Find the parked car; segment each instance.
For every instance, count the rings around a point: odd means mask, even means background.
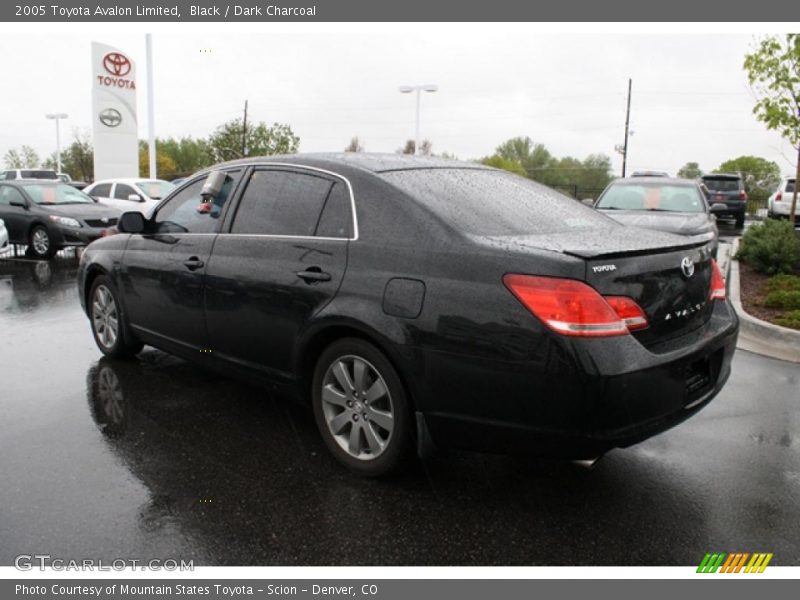
[[[82,190],[87,194],[104,203],[114,207],[123,212],[135,210],[148,216],[162,199],[176,187],[172,183],[161,180],[154,180],[138,178],[129,178],[125,179],[103,180],[96,182]]]
[[[0,173],[0,180],[40,179],[53,180],[59,180],[59,176],[54,170],[48,169],[11,169]]]
[[[57,173],[58,177],[62,182],[70,185],[78,190],[82,190],[88,186],[88,183],[81,181],[74,181],[68,173]]]
[[[70,246],[84,246],[106,234],[108,229],[116,224],[120,214],[118,210],[98,203],[84,193],[59,181],[22,180],[12,182],[0,181],[0,217],[5,221],[11,244],[29,245],[29,251],[35,256],[42,258],[51,256],[59,249]]]
[[[727,206],[727,211],[723,213],[716,213],[718,217],[734,218],[736,228],[743,228],[745,219],[747,204],[747,195],[741,174],[733,174],[715,173],[701,176],[701,181],[708,191],[708,200],[710,204],[723,203]]]
[[[603,192],[595,204],[595,208],[624,224],[673,233],[690,237],[693,241],[710,244],[712,256],[716,257],[718,246],[718,231],[715,215],[727,212],[727,206],[721,203],[709,207],[698,182],[686,179],[653,177],[646,180],[618,179],[611,182]]]
[[[796,184],[796,177],[786,177],[779,185],[777,190],[771,195],[768,201],[768,216],[772,218],[789,218],[791,211],[791,207]],[[795,209],[795,217],[800,216],[800,196]]]
[[[0,251],[5,250],[9,247],[9,237],[7,229],[5,226],[5,222],[0,218]]]
[[[724,281],[706,243],[677,235],[629,227],[528,179],[471,163],[398,155],[336,154],[257,158],[222,164],[196,176],[164,200],[149,219],[136,211],[123,214],[116,235],[97,241],[82,254],[79,269],[79,295],[100,352],[113,357],[132,356],[146,343],[212,368],[290,389],[311,403],[321,436],[334,456],[350,469],[372,477],[396,468],[410,452],[445,446],[573,458],[595,458],[613,447],[628,446],[665,430],[696,413],[716,395],[728,379],[739,321],[726,298]]]

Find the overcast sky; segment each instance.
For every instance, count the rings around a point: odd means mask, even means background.
[[[443,25],[437,34],[418,32],[412,23],[405,33],[370,35],[351,33],[184,35],[154,34],[156,131],[158,136],[206,136],[220,123],[241,115],[244,100],[248,98],[251,120],[288,123],[301,138],[301,152],[340,150],[357,134],[368,151],[393,152],[414,135],[414,99],[397,91],[400,84],[436,83],[440,92],[422,96],[422,137],[432,140],[434,152],[450,152],[464,159],[484,157],[507,138],[524,134],[543,144],[555,155],[582,158],[591,153],[606,153],[618,171],[621,159],[613,150],[623,139],[627,78],[633,79],[629,169],[663,169],[674,173],[686,161],[697,161],[704,170],[712,170],[724,160],[749,153],[776,161],[784,174],[792,171],[792,149],[775,134],[767,131],[750,113],[754,102],[741,67],[744,55],[753,44],[753,36],[730,34],[688,35],[545,34],[516,27],[505,33],[496,27],[482,34],[456,25]],[[54,124],[43,115],[56,111],[70,113],[61,137],[68,138],[72,129],[90,127],[90,42],[94,40],[117,46],[137,60],[139,72],[139,126],[142,139],[147,131],[144,35],[16,34],[6,31],[0,40],[4,84],[0,104],[0,158],[10,148],[29,143],[44,157],[55,149]]]

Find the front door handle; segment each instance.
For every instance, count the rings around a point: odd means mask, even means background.
[[[297,276],[299,277],[308,283],[331,281],[331,274],[324,272],[323,273],[319,267],[310,267],[306,270],[297,272]]]
[[[197,257],[191,257],[183,263],[186,268],[192,271],[202,268],[204,266],[204,262]]]

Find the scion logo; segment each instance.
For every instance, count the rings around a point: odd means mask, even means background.
[[[694,273],[695,267],[693,262],[690,257],[684,257],[681,262],[681,269],[683,274],[686,278],[690,278]]]
[[[107,108],[99,113],[98,118],[105,126],[113,128],[119,126],[121,122],[122,118],[121,113],[115,109],[111,108]]]
[[[116,52],[112,52],[105,55],[103,59],[103,66],[108,73],[117,77],[123,77],[131,71],[131,64],[129,59],[121,53]]]

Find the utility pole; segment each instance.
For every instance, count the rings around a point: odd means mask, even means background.
[[[798,146],[798,153],[796,169],[796,175],[794,189],[791,206],[789,218],[791,223],[795,225],[796,219],[796,212],[798,200],[798,188],[800,188],[800,143]],[[800,115],[800,109],[799,112],[799,117]]]
[[[242,156],[243,158],[247,156],[246,138],[247,128],[248,100],[245,100],[244,109],[243,127],[242,134]]]
[[[146,34],[146,53],[147,75],[147,96],[148,118],[148,145],[149,167],[149,176],[152,180],[157,178],[157,165],[154,110],[153,67],[152,44],[151,33]]]
[[[629,128],[632,84],[632,79],[629,78],[628,86],[627,105],[625,125],[625,135],[622,156],[623,154],[622,174],[623,179],[626,175],[626,167],[628,152]]]

